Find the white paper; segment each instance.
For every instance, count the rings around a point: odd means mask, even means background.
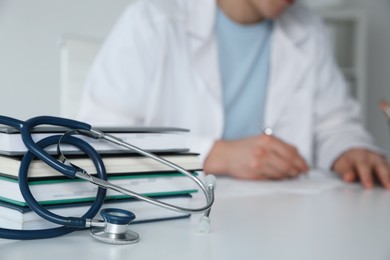
[[[217,177],[216,197],[228,197],[251,196],[265,194],[285,193],[296,194],[316,194],[341,187],[344,183],[340,178],[333,173],[319,170],[312,170],[307,174],[294,179],[278,180],[273,181],[267,180],[256,181],[252,180],[239,180],[228,177]]]

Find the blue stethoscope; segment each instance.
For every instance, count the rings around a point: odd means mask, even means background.
[[[134,243],[139,240],[139,235],[128,228],[131,221],[136,218],[132,212],[121,209],[109,208],[101,210],[100,214],[103,220],[93,219],[103,204],[107,189],[111,189],[155,205],[179,212],[192,213],[204,213],[200,220],[198,228],[199,232],[208,232],[210,223],[209,214],[214,201],[215,177],[211,175],[206,176],[204,183],[188,171],[164,159],[130,144],[116,137],[94,129],[88,124],[74,120],[49,116],[40,116],[23,121],[5,116],[0,116],[0,124],[10,126],[19,130],[23,141],[28,150],[23,157],[19,172],[19,186],[24,199],[31,209],[41,217],[60,226],[55,228],[39,230],[17,230],[0,228],[0,238],[22,240],[51,238],[67,234],[80,229],[90,228],[90,234],[97,240],[113,244],[125,244]],[[104,164],[100,156],[93,147],[81,139],[73,136],[75,134],[87,136],[91,138],[108,141],[132,150],[166,165],[184,174],[194,181],[202,190],[206,199],[206,205],[199,208],[185,208],[166,203],[134,192],[108,182]],[[70,178],[80,178],[99,186],[95,199],[86,213],[80,217],[66,217],[57,215],[47,210],[36,201],[29,188],[27,177],[29,166],[35,156],[57,171]],[[59,148],[62,143],[77,147],[93,161],[97,171],[97,178],[87,172],[66,160]],[[49,125],[65,127],[73,130],[61,135],[54,135],[43,139],[37,142],[33,141],[31,133],[32,129],[39,125]],[[52,145],[57,145],[57,149],[62,156],[62,160],[57,160],[43,149]]]

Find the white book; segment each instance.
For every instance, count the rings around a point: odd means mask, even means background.
[[[160,173],[133,175],[109,176],[108,179],[111,183],[141,194],[152,196],[175,195],[180,194],[197,192],[199,187],[190,179],[181,173],[171,172]],[[30,181],[29,185],[31,192],[36,200],[42,204],[61,204],[88,201],[92,201],[96,197],[97,186],[89,182],[77,178],[75,179],[66,179],[38,180]],[[27,205],[23,197],[19,187],[18,181],[14,179],[4,177],[0,177],[0,200],[3,201],[23,206]],[[109,199],[127,198],[130,197],[108,188],[106,198]]]
[[[155,152],[180,151],[184,151],[188,150],[185,139],[189,131],[181,128],[157,127],[103,127],[95,129],[114,136],[122,140],[142,149]],[[10,155],[21,154],[25,153],[27,150],[23,142],[19,131],[11,127],[0,127],[0,154]],[[121,151],[129,151],[127,148],[115,145],[106,141],[94,139],[79,135],[75,136],[86,141],[100,153],[104,152],[109,153]],[[57,134],[62,134],[69,129],[58,127],[37,127],[33,129],[32,139],[36,142],[46,137]],[[63,145],[61,150],[68,152],[75,152],[79,150],[78,148],[70,145]],[[56,151],[56,145],[47,148],[48,153]]]
[[[119,154],[105,154],[101,156],[106,169],[107,174],[124,174],[146,172],[154,172],[173,171],[173,169],[152,159],[142,156],[121,153]],[[199,156],[197,154],[189,153],[175,153],[162,155],[161,157],[187,170],[191,171],[203,169]],[[21,162],[22,156],[10,156],[0,155],[0,175],[17,178]],[[28,178],[53,177],[63,176],[62,174],[53,169],[43,162],[39,160],[33,160],[29,167]],[[78,155],[68,156],[69,162],[85,170],[90,174],[97,174],[96,169],[92,161],[87,157]]]
[[[50,222],[42,218],[32,211],[27,207],[22,207],[0,202],[0,227],[4,228],[29,230],[34,229],[44,229],[58,227],[59,225]],[[182,213],[155,206],[145,202],[133,199],[129,199],[125,200],[106,201],[101,208],[118,208],[128,210],[132,212],[136,215],[136,219],[131,223],[140,223],[154,221],[170,220],[175,219],[189,217],[190,215],[186,213]],[[56,205],[47,206],[46,208],[55,214],[67,217],[81,217],[89,208],[91,203],[74,203],[76,204]],[[174,196],[158,197],[157,199],[162,201],[168,203],[183,207],[190,207],[191,195],[185,194],[186,195]],[[101,219],[100,215],[95,218]]]

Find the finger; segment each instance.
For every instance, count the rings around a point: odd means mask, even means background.
[[[290,159],[290,160],[294,165],[297,171],[297,173],[306,173],[309,171],[309,167],[303,157],[299,154],[298,150],[294,147],[290,146],[290,157],[284,158],[286,159]]]
[[[275,154],[264,148],[259,148],[254,151],[254,154],[257,159],[252,163],[252,169],[258,173],[258,174],[263,175],[268,179],[280,179],[289,177],[288,172],[292,171],[290,166],[286,162],[279,158],[275,156]]]
[[[271,168],[273,168],[275,172],[279,173],[281,175],[286,176],[284,177],[294,176],[299,173],[299,168],[298,170],[292,162],[290,162],[286,161],[274,154],[271,154],[270,157],[271,159],[267,162],[269,163]]]
[[[294,161],[294,163],[300,170],[300,172],[307,173],[309,170],[309,166],[305,160],[298,152],[298,150],[296,153],[297,155]],[[297,149],[295,148],[294,148],[295,150]]]
[[[271,172],[274,176],[276,178],[281,179],[279,178],[284,178],[295,177],[301,173],[301,170],[291,161],[286,160],[280,157],[280,155],[271,151],[270,151],[267,158],[266,163],[272,171]]]
[[[285,143],[277,138],[276,138],[272,136],[263,136],[263,141],[276,156],[281,158],[286,161],[291,162],[293,163],[295,167],[298,172],[306,172],[310,169],[309,168],[306,162],[300,155],[297,149],[294,147]]]
[[[367,162],[357,162],[355,166],[358,176],[364,188],[365,188],[369,189],[373,187],[373,182],[372,169]]]
[[[284,174],[283,174],[275,169],[275,168],[270,165],[266,167],[265,167],[261,173],[261,175],[265,176],[267,179],[274,180],[279,180],[288,178],[288,176]]]
[[[357,177],[357,174],[353,166],[348,159],[344,157],[337,160],[333,168],[334,171],[342,177],[343,181],[348,182],[352,182],[356,181]]]
[[[389,190],[390,190],[390,168],[388,164],[381,159],[379,160],[374,162],[374,168],[376,175],[378,178],[383,187]]]

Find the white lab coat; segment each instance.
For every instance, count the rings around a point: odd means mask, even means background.
[[[191,129],[191,136],[188,140],[189,147],[194,151],[200,152],[204,159],[215,140],[221,137],[224,120],[216,40],[213,31],[216,3],[210,0],[144,0],[131,4],[121,17],[104,44],[91,70],[84,95],[79,119],[95,125],[120,125],[171,126]],[[272,127],[275,135],[296,147],[310,165],[328,169],[341,153],[352,147],[363,147],[375,149],[371,138],[361,125],[358,104],[349,97],[346,84],[332,57],[331,52],[322,23],[300,4],[296,4],[275,21],[271,42],[270,78],[265,113],[265,125]]]

